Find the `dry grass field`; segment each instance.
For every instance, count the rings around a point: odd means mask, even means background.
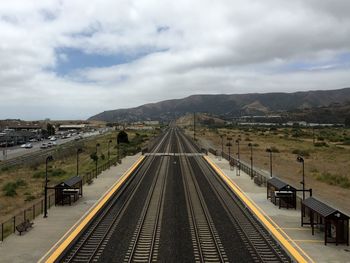
[[[275,128],[241,127],[243,128],[225,129],[216,129],[200,128],[197,132],[197,136],[205,145],[221,149],[221,143],[220,134],[224,134],[226,138],[231,136],[234,141],[240,138],[240,158],[245,162],[250,163],[250,151],[247,143],[253,143],[253,160],[256,167],[264,170],[269,174],[269,154],[265,150],[270,147],[273,151],[272,156],[273,174],[277,176],[298,188],[301,188],[300,182],[302,177],[302,165],[295,160],[298,155],[303,155],[305,162],[305,166],[306,188],[313,188],[314,196],[318,197],[331,205],[335,206],[350,215],[350,149],[349,145],[350,139],[350,130],[343,128],[335,128],[305,129],[296,127],[294,128]],[[232,153],[237,154],[237,143],[231,149]],[[228,152],[227,146],[224,146],[224,151]],[[315,137],[315,144],[312,142]],[[226,145],[226,139],[223,144]]]
[[[14,213],[43,196],[43,190],[45,179],[45,164],[7,169],[0,171],[0,222],[9,215]],[[99,143],[98,154],[99,158],[98,165],[107,162],[108,156],[108,141],[112,140],[110,147],[110,158],[117,156],[116,141],[117,132],[107,134],[99,136],[92,140],[84,142],[83,151],[79,156],[79,175],[92,170],[95,168],[95,164],[89,155],[95,151],[96,143]],[[49,163],[49,186],[52,186],[64,180],[76,175],[76,149],[72,148],[71,154],[53,161]],[[132,152],[136,151],[144,144],[153,136],[153,132],[141,132],[137,133],[128,131],[130,143],[129,145],[121,147],[125,152]]]

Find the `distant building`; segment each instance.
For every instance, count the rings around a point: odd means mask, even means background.
[[[88,127],[87,126],[86,124],[68,124],[66,125],[60,125],[58,129],[60,131],[65,131],[74,130],[79,131],[84,130]]]
[[[152,130],[155,128],[151,126],[137,125],[131,125],[124,128],[127,130]]]
[[[144,121],[144,124],[147,125],[159,125],[159,121],[155,120],[150,120],[148,121]]]

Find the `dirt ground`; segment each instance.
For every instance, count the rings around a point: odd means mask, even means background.
[[[310,134],[305,134],[305,139],[301,136],[297,138],[290,136],[290,130],[284,129],[279,129],[272,131],[265,131],[230,129],[205,129],[203,128],[197,131],[197,136],[202,144],[208,147],[212,147],[221,150],[221,141],[220,134],[224,134],[226,138],[231,136],[233,145],[231,148],[231,154],[237,156],[237,144],[233,142],[240,138],[240,159],[250,165],[250,149],[247,143],[253,143],[253,159],[254,167],[259,168],[265,171],[268,175],[270,171],[270,163],[269,154],[266,149],[273,148],[272,158],[273,174],[297,188],[301,190],[302,170],[302,164],[295,161],[298,154],[304,154],[305,168],[305,184],[306,188],[312,188],[314,196],[349,215],[350,215],[350,150],[348,146],[344,145],[340,145],[340,142],[329,141],[319,137],[322,141],[326,143],[327,147],[315,147],[313,143],[313,138],[310,138]],[[225,138],[224,143],[224,151],[228,153],[227,141]],[[345,136],[349,136],[349,131],[344,131],[340,131]]]

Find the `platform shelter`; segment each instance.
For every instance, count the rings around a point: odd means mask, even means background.
[[[337,210],[318,200],[313,197],[310,197],[302,201],[301,220],[301,225],[311,225],[312,231],[312,235],[314,235],[314,228],[317,227],[322,231],[324,231],[324,244],[327,245],[327,243],[344,244],[349,245],[349,216]]]
[[[268,180],[267,181],[267,199],[270,199],[272,203],[276,205],[278,204],[280,209],[281,207],[288,208],[296,208],[296,189],[290,185],[286,183],[275,177],[272,178]]]
[[[71,205],[72,201],[74,202],[78,200],[82,195],[83,193],[82,182],[82,178],[78,176],[76,176],[62,182],[54,187],[55,189],[55,204],[58,205],[62,205],[67,204]]]

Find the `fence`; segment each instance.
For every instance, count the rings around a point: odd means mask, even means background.
[[[251,176],[252,179],[254,179],[254,183],[260,186],[262,185],[266,187],[267,183],[268,177],[260,172],[251,168],[250,166],[243,162],[238,160],[232,156],[231,155],[230,159],[228,153],[222,152],[222,157],[227,160],[231,159],[230,160],[230,164],[232,167],[236,166],[236,167],[240,166],[240,170]],[[212,149],[214,148],[209,148],[208,151],[214,155],[218,157],[218,153],[222,151]],[[297,209],[300,209],[301,205],[302,198],[301,197],[297,195]],[[312,196],[312,190],[306,190],[309,191],[309,196]]]
[[[38,216],[43,213],[44,203],[44,198],[40,198],[42,199],[38,200],[33,204],[27,207],[3,222],[1,223],[0,228],[0,241],[2,241],[11,234],[16,232],[16,226],[28,219],[32,220]],[[112,166],[117,165],[119,159],[116,157],[97,167],[97,172],[96,170],[92,170],[82,175],[83,184],[92,182],[93,178],[97,178],[98,175],[103,171],[108,169]],[[48,199],[48,209],[55,204],[55,194],[53,190],[49,190]]]
[[[223,152],[222,153],[222,157],[227,160],[229,161],[230,159],[230,165],[234,167],[234,166],[239,167],[240,170],[251,176],[255,183],[260,186],[261,185],[266,186],[267,184],[267,179],[265,175],[258,171],[254,169],[251,169],[251,167],[245,163],[238,159],[231,156],[231,158],[227,153]],[[216,155],[220,151],[210,148],[209,147],[208,151],[213,154]]]

